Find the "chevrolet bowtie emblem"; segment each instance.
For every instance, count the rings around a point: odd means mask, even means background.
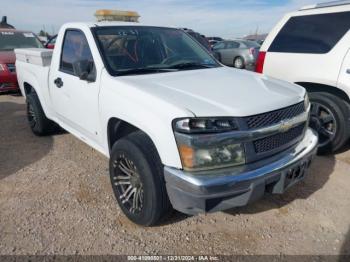
[[[283,133],[289,131],[293,126],[293,124],[289,122],[285,121],[281,122],[281,123],[279,127],[279,131]]]

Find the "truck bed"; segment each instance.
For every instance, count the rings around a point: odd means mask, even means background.
[[[53,50],[46,49],[40,48],[26,48],[24,49],[15,49],[16,59],[17,61],[21,61],[27,63],[33,64],[46,67],[50,66],[52,57]]]
[[[52,117],[52,111],[51,106],[46,102],[51,100],[49,98],[49,93],[48,82],[51,60],[52,54],[52,50],[42,49],[15,49],[16,57],[16,68],[18,79],[20,89],[23,96],[26,96],[26,89],[30,88],[31,86],[35,87],[36,92],[39,97],[42,104],[43,109],[45,113],[48,117]]]

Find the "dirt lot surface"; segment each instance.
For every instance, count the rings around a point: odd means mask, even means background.
[[[51,137],[35,137],[30,131],[26,122],[24,98],[3,94],[0,98],[0,254],[173,254],[339,254],[350,254],[350,150],[336,156],[317,157],[308,178],[282,196],[269,196],[249,206],[212,214],[189,217],[176,212],[166,224],[152,228],[143,228],[135,225],[127,220],[116,205],[109,181],[106,158],[68,133],[59,134]]]

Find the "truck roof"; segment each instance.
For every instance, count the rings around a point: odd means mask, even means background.
[[[62,26],[65,27],[82,27],[80,26],[87,27],[85,26],[92,28],[92,27],[107,26],[141,26],[139,27],[146,26],[167,27],[169,26],[164,26],[152,25],[144,24],[136,22],[132,22],[114,21],[103,21],[99,22],[79,22],[67,23]],[[177,27],[172,27],[175,28]]]

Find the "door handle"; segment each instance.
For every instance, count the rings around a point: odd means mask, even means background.
[[[59,78],[59,77],[55,79],[54,82],[54,84],[58,87],[56,88],[61,88],[63,86],[63,82],[61,78]]]
[[[348,74],[350,74],[350,69],[347,69],[346,72]]]

